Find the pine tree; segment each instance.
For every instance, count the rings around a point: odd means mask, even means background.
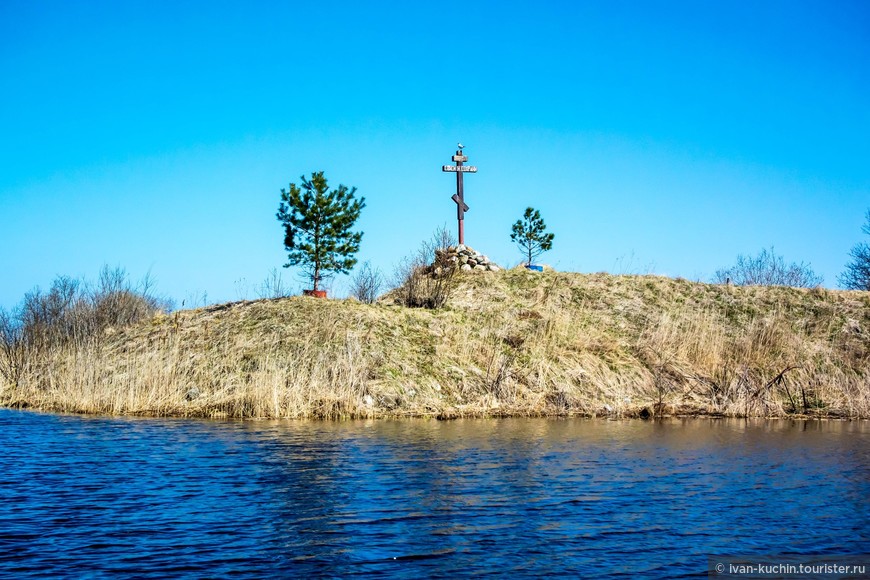
[[[310,181],[302,175],[300,187],[291,182],[289,191],[281,189],[281,202],[276,216],[285,229],[284,247],[288,253],[288,262],[284,267],[301,266],[307,277],[312,280],[314,291],[318,290],[319,283],[331,274],[349,272],[358,261],[353,256],[358,251],[363,233],[351,231],[365,204],[365,197],[355,199],[356,187],[351,188],[341,185],[330,192],[323,172],[313,172]]]
[[[545,233],[546,226],[538,211],[528,206],[523,215],[523,218],[515,223],[512,228],[511,240],[517,244],[522,252],[528,259],[528,264],[532,264],[534,260],[544,252],[552,249],[552,244],[554,237],[554,233]]]

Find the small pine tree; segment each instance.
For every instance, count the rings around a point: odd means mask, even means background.
[[[851,262],[846,266],[846,270],[839,276],[838,280],[841,286],[846,289],[857,290],[870,290],[870,243],[866,242],[860,242],[850,250]],[[870,210],[868,210],[866,216],[866,224],[861,228],[865,234],[870,235]]]
[[[511,240],[518,245],[523,255],[527,257],[527,263],[532,264],[534,260],[544,252],[552,249],[552,244],[554,237],[554,233],[545,233],[546,226],[538,211],[529,206],[523,214],[523,218],[515,223],[512,228]]]
[[[331,273],[348,273],[358,261],[353,256],[358,251],[363,233],[351,231],[365,204],[365,198],[354,199],[356,189],[340,185],[330,192],[323,172],[313,172],[310,181],[302,175],[300,187],[291,182],[289,191],[281,189],[281,202],[276,216],[282,223],[285,230],[284,246],[288,253],[288,262],[284,267],[301,266],[307,277],[312,280],[313,290],[318,290],[319,283]]]

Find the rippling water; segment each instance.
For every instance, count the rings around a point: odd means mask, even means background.
[[[257,422],[91,418],[0,410],[0,576],[264,577],[311,575],[387,574],[393,576],[469,575],[618,574],[664,577],[706,575],[708,554],[870,553],[870,424],[858,422],[704,420],[638,421],[516,419],[447,421]]]

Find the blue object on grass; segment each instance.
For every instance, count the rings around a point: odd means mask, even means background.
[[[543,271],[543,265],[527,264],[525,267],[530,270],[541,272]]]

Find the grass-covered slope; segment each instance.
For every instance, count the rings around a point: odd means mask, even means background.
[[[771,287],[726,287],[651,276],[590,275],[513,270],[458,276],[446,309],[437,310],[410,309],[390,303],[389,295],[376,305],[301,297],[229,304],[165,315],[103,337],[89,346],[58,350],[15,384],[2,386],[2,404],[75,412],[246,417],[323,417],[654,414],[695,413],[774,416],[793,413],[870,418],[870,293]]]

